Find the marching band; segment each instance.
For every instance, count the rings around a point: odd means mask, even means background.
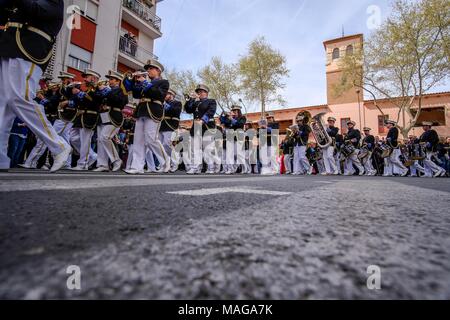
[[[177,100],[178,95],[170,86],[169,81],[160,78],[164,68],[158,61],[149,61],[143,70],[123,75],[111,69],[102,81],[101,76],[93,70],[87,70],[83,73],[84,83],[74,81],[75,75],[63,72],[59,75],[60,83],[50,83],[43,89],[37,91],[35,101],[43,109],[47,119],[61,138],[73,147],[77,158],[72,168],[72,159],[67,160],[62,168],[76,171],[115,172],[122,170],[129,174],[142,174],[146,172],[169,173],[185,170],[187,174],[245,174],[256,173],[260,174],[327,175],[406,176],[441,177],[448,173],[439,165],[438,152],[439,138],[430,121],[422,123],[424,132],[420,138],[411,136],[408,141],[400,142],[398,128],[392,119],[385,122],[388,133],[385,141],[371,135],[371,128],[363,127],[363,134],[357,129],[354,121],[348,120],[345,135],[340,134],[334,117],[328,117],[325,124],[322,119],[323,113],[313,117],[307,112],[300,113],[296,118],[297,124],[290,126],[285,137],[277,146],[273,137],[280,127],[272,112],[267,112],[266,118],[258,122],[258,126],[248,121],[240,106],[236,105],[216,118],[217,102],[209,97],[209,87],[199,84],[194,93],[185,96],[185,104]],[[213,155],[195,162],[190,151],[183,158],[183,151],[176,148],[183,140],[183,132],[194,139],[196,132],[202,136],[201,152]],[[45,164],[40,169],[48,169],[53,159],[44,142],[39,139],[22,167],[30,169],[38,169],[38,160],[47,153]],[[257,149],[257,163],[252,167],[250,144],[255,145],[260,142],[267,147]],[[180,127],[182,112],[193,115],[193,122],[190,128]],[[443,150],[445,157],[449,155],[448,144]],[[189,143],[188,147],[191,152],[195,143]],[[135,98],[136,104],[128,103]],[[252,135],[254,128],[257,133]]]
[[[17,149],[9,158],[8,143],[10,132],[24,138],[23,128],[27,126],[34,134],[37,140],[21,167],[29,169],[45,169],[55,172],[61,169],[77,171],[114,172],[121,170],[132,175],[148,172],[173,173],[184,168],[187,174],[244,174],[343,175],[363,175],[443,177],[448,174],[449,142],[440,142],[432,122],[423,122],[423,134],[403,142],[399,141],[399,130],[395,121],[389,120],[384,124],[389,131],[384,141],[371,135],[371,128],[363,128],[364,135],[357,129],[354,121],[348,120],[345,135],[335,126],[336,118],[329,117],[325,124],[322,113],[313,117],[307,112],[301,112],[296,119],[296,124],[289,127],[283,140],[279,141],[280,125],[270,111],[257,124],[249,122],[238,104],[216,117],[218,103],[209,96],[210,90],[205,84],[199,84],[193,93],[184,95],[186,103],[177,100],[178,93],[170,88],[169,80],[163,79],[164,68],[158,61],[150,60],[142,70],[121,74],[111,69],[104,77],[94,70],[86,69],[82,74],[83,82],[75,81],[76,75],[61,71],[58,84],[41,78],[49,63],[56,37],[62,25],[63,1],[55,1],[50,7],[47,1],[24,2],[19,5],[7,0],[8,6],[0,13],[0,74],[2,81],[0,88],[0,170],[7,170],[11,163],[18,164]],[[180,124],[182,111],[193,116],[192,126],[184,129]],[[20,41],[22,32],[27,36],[27,46]],[[27,23],[31,14],[35,17],[33,27]],[[316,142],[309,142],[312,136]]]

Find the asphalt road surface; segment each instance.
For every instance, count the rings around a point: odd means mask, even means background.
[[[450,216],[449,209],[450,179],[385,178],[375,177],[298,177],[152,175],[133,177],[120,174],[73,173],[49,174],[38,171],[17,171],[0,174],[0,298],[43,299],[319,299],[450,299]],[[81,290],[68,290],[68,266],[79,266]],[[368,266],[378,266],[380,290],[370,290],[367,285]]]

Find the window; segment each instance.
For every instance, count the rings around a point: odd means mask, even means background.
[[[74,5],[78,6],[80,9],[80,14],[94,21],[98,20],[97,19],[98,13],[98,5],[88,0],[74,0]]]
[[[446,113],[445,108],[443,105],[442,107],[438,107],[422,108],[422,109],[415,126],[420,127],[424,121],[432,122],[434,127],[435,126],[446,126]],[[412,115],[415,116],[417,112],[418,111],[413,109],[412,111]]]
[[[348,45],[350,46],[347,46],[346,51],[346,55],[353,55],[354,49],[352,45]]]
[[[379,134],[383,134],[386,133],[387,130],[385,126],[385,121],[389,120],[389,115],[379,115],[378,118],[378,130]]]
[[[347,127],[347,123],[352,119],[348,118],[341,118],[340,121],[341,130],[341,134],[343,135],[347,134],[348,130]]]
[[[90,67],[91,62],[92,58],[92,53],[77,46],[71,43],[70,47],[69,60],[68,64],[72,67],[79,70],[83,70]]]
[[[341,58],[340,57],[340,52],[339,48],[336,48],[333,50],[332,57],[333,60]]]

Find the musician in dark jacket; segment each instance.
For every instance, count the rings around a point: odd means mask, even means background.
[[[431,160],[437,150],[437,146],[439,142],[439,137],[436,131],[432,129],[433,122],[423,122],[422,124],[424,132],[419,139],[420,142],[426,144],[426,157],[423,161],[425,169],[425,176],[428,177],[434,176],[435,177],[445,176],[446,171]]]
[[[403,177],[408,174],[408,170],[403,164],[400,159],[401,153],[399,146],[398,140],[399,134],[399,129],[396,127],[397,123],[392,120],[386,120],[385,124],[389,131],[388,132],[386,139],[387,144],[393,149],[391,155],[387,158],[385,158],[385,172],[384,176],[391,176],[394,174],[398,174]]]
[[[182,109],[182,103],[176,99],[177,93],[170,88],[165,98],[164,109],[165,107],[165,113],[164,118],[161,124],[159,137],[165,150],[167,154],[170,158],[170,172],[175,172],[178,167],[178,162],[177,164],[172,156],[173,147],[174,149],[172,138],[176,131],[178,131]]]
[[[157,159],[160,165],[159,173],[167,173],[170,169],[170,161],[169,157],[165,151],[159,138],[159,130],[161,122],[164,117],[164,101],[170,86],[169,81],[161,78],[164,67],[157,60],[149,60],[144,68],[147,73],[140,71],[134,74],[130,80],[129,75],[124,78],[123,85],[127,92],[132,92],[135,99],[140,99],[135,115],[136,121],[133,151],[133,160],[131,165],[131,169],[125,171],[129,174],[140,174],[144,173],[144,169],[146,154],[147,150],[152,153]]]
[[[361,159],[361,161],[364,167],[367,176],[373,176],[377,174],[377,171],[374,169],[373,164],[372,157],[373,151],[375,147],[375,138],[374,136],[370,134],[372,128],[366,127],[364,128],[363,129],[364,133],[364,137],[362,143],[362,149],[365,149],[366,155],[365,157]]]
[[[62,0],[1,0],[0,5],[0,72],[3,80],[0,86],[0,109],[6,109],[7,111],[0,120],[0,170],[9,168],[10,160],[7,156],[8,135],[13,122],[16,117],[21,118],[30,130],[49,147],[50,151],[55,155],[52,172],[60,169],[65,163],[71,152],[71,148],[56,132],[49,121],[45,117],[43,107],[39,105],[33,100],[39,87],[39,81],[48,64],[51,57],[53,45],[63,23],[64,9],[64,4]],[[6,108],[8,101],[15,101],[14,108]]]
[[[102,103],[100,107],[100,112],[99,121],[97,127],[97,167],[96,172],[110,172],[110,163],[112,166],[112,171],[116,172],[120,170],[122,166],[122,160],[121,160],[113,140],[115,136],[119,133],[120,128],[123,124],[124,118],[122,112],[123,108],[128,104],[128,96],[121,86],[121,82],[123,77],[120,73],[110,70],[105,77],[109,80],[109,90],[105,95]]]
[[[361,163],[358,157],[359,151],[359,147],[361,138],[361,134],[359,130],[355,129],[356,123],[351,120],[347,122],[347,129],[348,129],[347,133],[344,137],[344,144],[348,144],[352,145],[356,150],[346,158],[344,170],[344,175],[353,175],[355,172],[355,166],[358,170],[360,176],[364,175],[364,168]]]
[[[86,90],[82,92],[81,84],[75,82],[70,85],[72,89],[72,98],[67,102],[63,103],[66,108],[76,108],[77,115],[73,123],[70,140],[73,146],[78,152],[80,156],[76,166],[70,170],[77,171],[87,171],[94,164],[97,159],[97,155],[93,150],[91,145],[99,117],[99,111],[105,97],[110,92],[110,88],[103,83],[99,85],[100,74],[93,70],[86,68],[82,74]]]
[[[327,133],[333,141],[331,145],[323,149],[323,159],[325,170],[324,175],[338,175],[339,173],[335,157],[334,157],[336,137],[339,132],[339,128],[335,127],[336,118],[330,116],[327,120],[328,125],[326,128]]]
[[[231,132],[235,136],[231,144],[233,148],[229,154],[230,159],[228,159],[227,164],[228,170],[224,173],[228,174],[232,174],[236,173],[240,166],[245,166],[245,142],[244,127],[247,121],[246,117],[242,113],[242,107],[234,104],[231,108],[231,114],[223,114],[220,118],[221,124],[224,124],[225,129],[228,133],[227,136],[230,136]],[[232,158],[231,155],[235,155]]]
[[[303,115],[298,115],[296,121],[297,119],[297,124],[298,130],[294,130],[293,137],[294,141],[293,172],[294,175],[301,175],[305,174],[312,175],[313,169],[307,157],[306,152],[308,144],[309,137],[311,133],[311,129],[308,123],[308,118]]]
[[[212,152],[211,148],[215,145],[213,140],[216,132],[216,125],[214,117],[217,109],[217,102],[213,99],[209,99],[209,88],[205,85],[199,84],[196,89],[195,92],[185,104],[185,112],[193,115],[193,124],[190,131],[190,135],[196,139],[198,139],[197,135],[201,133],[203,137],[203,146],[198,146],[204,149],[203,151],[206,155],[205,148]],[[196,174],[201,173],[202,164],[200,159],[194,155],[201,150],[193,151],[197,143],[191,142],[191,151],[188,158],[190,163],[186,164],[188,174]],[[218,168],[216,167],[220,166],[221,161],[215,152],[207,153],[212,156],[205,159],[208,165],[207,173],[212,173],[217,172]],[[209,133],[205,135],[206,131]]]

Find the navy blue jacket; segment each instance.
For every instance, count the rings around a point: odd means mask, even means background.
[[[19,39],[27,54],[37,60],[44,60],[37,64],[44,72],[49,61],[44,61],[52,49],[56,38],[63,24],[64,14],[64,5],[63,0],[16,0],[12,1],[4,0],[0,0],[0,25],[4,26],[8,22],[14,22],[23,24],[27,24],[44,32],[52,39],[50,41],[40,35],[25,28],[20,29],[19,35]],[[16,34],[17,28],[10,27],[0,33],[0,57],[7,58],[21,58],[27,61],[31,61],[21,49],[16,40]]]

